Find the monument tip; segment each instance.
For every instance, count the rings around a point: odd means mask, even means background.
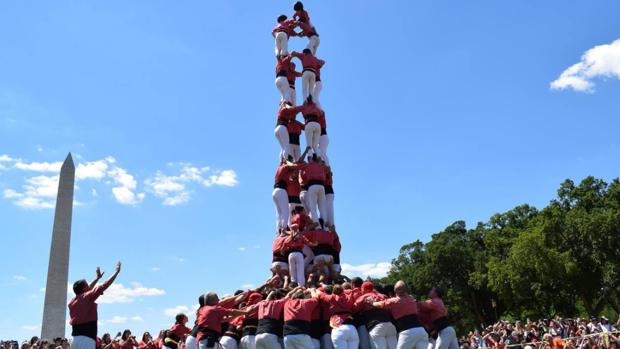
[[[71,152],[69,152],[62,166],[63,167],[74,167],[74,163],[73,161]]]

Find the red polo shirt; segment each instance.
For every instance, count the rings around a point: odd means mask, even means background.
[[[440,318],[445,317],[448,315],[447,309],[445,307],[443,301],[439,298],[433,298],[426,301],[417,302],[417,306],[420,312],[426,313],[430,319],[430,321],[434,321]]]
[[[296,120],[292,120],[287,126],[287,129],[289,133],[289,135],[292,134],[300,135],[303,130],[304,130],[305,126],[305,124],[300,122]]]
[[[277,300],[269,300],[263,301],[259,303],[258,312],[258,320],[264,319],[283,320],[283,313],[284,307],[286,300],[285,298]]]
[[[418,312],[417,307],[417,302],[415,298],[411,296],[404,296],[402,297],[396,296],[383,301],[379,302],[384,309],[389,309],[394,319],[397,320],[405,316],[410,315],[417,315]]]
[[[280,32],[281,31],[286,33],[289,37],[293,35],[294,34],[293,29],[295,20],[292,18],[288,18],[290,19],[285,20],[282,22],[277,24],[272,31],[272,33]]]
[[[302,67],[305,69],[312,69],[317,70],[321,68],[325,63],[324,61],[317,58],[314,55],[295,52],[293,52],[292,55],[300,59],[302,63]]]
[[[315,308],[319,305],[318,299],[314,298],[309,298],[307,299],[286,299],[284,307],[284,321],[290,321],[297,320],[310,322],[312,317],[312,313]]]
[[[324,183],[326,179],[325,169],[325,165],[319,162],[310,162],[302,165],[300,172],[300,178],[302,179],[302,183],[306,184],[312,181],[320,181]]]
[[[345,313],[353,313],[354,298],[349,294],[333,295],[335,294],[329,295],[322,293],[319,296],[319,300],[324,303],[328,305],[327,309],[328,315],[327,319],[333,315]]]
[[[98,285],[92,289],[74,297],[69,303],[68,305],[70,316],[70,325],[76,325],[98,321],[97,303],[95,303],[98,297],[102,295],[104,291],[103,285]]]

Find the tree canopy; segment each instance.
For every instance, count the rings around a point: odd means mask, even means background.
[[[400,279],[406,281],[417,296],[425,296],[434,285],[445,289],[445,301],[449,309],[451,321],[463,332],[503,319],[545,318],[556,316],[596,316],[604,313],[609,316],[616,316],[620,311],[620,181],[616,178],[609,184],[599,179],[587,177],[577,185],[571,180],[564,181],[557,192],[557,197],[540,210],[526,204],[518,206],[509,211],[497,214],[469,229],[463,221],[456,221],[432,237],[428,243],[417,240],[402,247],[398,256],[392,262],[391,270],[383,282],[392,283]]]

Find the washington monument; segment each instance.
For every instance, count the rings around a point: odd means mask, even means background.
[[[61,167],[55,212],[47,277],[41,334],[41,338],[52,339],[58,337],[65,337],[67,301],[67,294],[69,259],[72,215],[75,173],[75,167],[70,152]]]

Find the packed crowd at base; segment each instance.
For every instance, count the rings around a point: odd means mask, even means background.
[[[620,319],[613,325],[606,317],[576,318],[564,318],[557,317],[551,320],[545,319],[534,322],[529,320],[524,322],[518,321],[513,322],[501,321],[485,328],[481,331],[477,330],[471,332],[459,339],[462,349],[477,349],[481,348],[504,349],[514,348],[533,349],[541,348],[546,349],[617,349],[620,344]]]

